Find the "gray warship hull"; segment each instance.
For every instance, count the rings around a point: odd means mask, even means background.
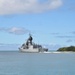
[[[43,48],[39,49],[38,48],[34,49],[25,49],[19,48],[20,53],[21,52],[30,53],[38,53],[47,52],[47,49],[41,49]]]
[[[20,52],[31,53],[39,53],[39,50],[37,49],[19,49]]]

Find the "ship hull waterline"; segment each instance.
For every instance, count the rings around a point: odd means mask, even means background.
[[[40,51],[37,49],[32,49],[34,50],[30,49],[19,49],[20,52],[29,53],[42,53],[47,51]]]
[[[30,50],[32,49],[18,49],[22,52],[29,53],[39,53],[38,49]]]

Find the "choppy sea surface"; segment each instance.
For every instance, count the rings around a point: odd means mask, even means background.
[[[70,53],[65,52],[67,53],[54,52],[54,53],[52,52],[48,53],[50,52],[46,53],[22,53],[18,51],[3,51],[5,52],[0,52],[0,75],[75,75],[75,53],[69,52]]]

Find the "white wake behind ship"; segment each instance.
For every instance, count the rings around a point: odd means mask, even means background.
[[[26,42],[27,43],[23,43],[21,47],[18,49],[22,52],[29,53],[38,53],[43,52],[47,52],[49,50],[47,48],[43,48],[42,45],[39,45],[32,42],[33,39],[31,35],[29,35],[29,37]]]

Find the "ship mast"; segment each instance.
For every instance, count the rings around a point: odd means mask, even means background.
[[[29,34],[29,37],[26,43],[27,46],[32,45],[33,36],[32,38],[31,34]]]

